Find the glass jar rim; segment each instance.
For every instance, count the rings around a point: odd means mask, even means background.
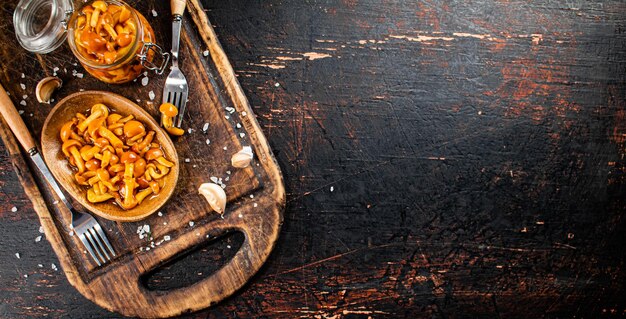
[[[73,11],[73,4],[71,0],[20,0],[13,14],[13,23],[18,41],[23,48],[31,52],[45,54],[57,49],[67,39],[66,28],[64,22]],[[47,19],[40,30],[34,30],[35,20],[44,18],[36,16],[43,10],[50,9]]]
[[[143,36],[143,24],[136,11],[129,5],[123,1],[117,0],[104,0],[107,4],[111,4],[125,6],[130,9],[131,17],[136,24],[135,36],[135,40],[132,45],[132,47],[127,53],[110,64],[104,64],[98,63],[86,57],[77,49],[77,45],[74,40],[75,40],[73,31],[81,9],[97,0],[93,0],[84,4],[79,10],[74,13],[68,23],[68,29],[69,45],[73,53],[82,63],[91,68],[98,69],[108,69],[117,67],[128,62],[128,61],[136,56],[136,52]]]

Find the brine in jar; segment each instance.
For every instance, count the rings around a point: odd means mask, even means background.
[[[152,63],[155,54],[153,50],[146,50],[144,43],[155,43],[154,31],[144,16],[127,4],[121,1],[111,0],[98,0],[86,3],[73,15],[69,22],[68,28],[70,48],[83,66],[89,73],[103,82],[115,84],[126,83],[138,77],[145,70],[141,60],[136,57],[142,55],[147,63]]]

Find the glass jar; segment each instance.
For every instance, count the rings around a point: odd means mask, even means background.
[[[21,0],[18,4],[13,16],[14,26],[19,43],[28,51],[43,54],[51,52],[57,48],[67,39],[73,53],[88,72],[101,81],[114,84],[126,83],[136,78],[146,69],[153,70],[158,74],[162,74],[169,60],[169,53],[165,53],[155,42],[155,35],[153,29],[143,15],[123,1],[115,0],[98,0],[87,2],[75,13],[71,0]]]

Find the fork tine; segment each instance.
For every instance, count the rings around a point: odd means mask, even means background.
[[[99,224],[95,224],[97,225],[94,227],[97,233],[104,243],[114,258],[116,255],[116,254],[106,235],[103,230]]]
[[[96,262],[98,266],[101,266],[101,264],[99,260],[92,249],[90,244],[85,235],[81,233],[80,235],[79,233],[79,238],[88,251],[92,257]]]
[[[91,237],[89,230],[88,230],[84,232],[85,236],[89,242],[92,248],[100,258],[99,260],[103,263],[106,263],[106,260],[105,260],[100,252],[100,250],[95,243],[95,242]]]
[[[104,245],[101,241],[99,237],[94,228],[89,228],[89,230],[91,234],[93,239],[94,239],[98,246],[100,251],[106,258],[105,262],[111,260],[108,253],[107,254],[107,250]]]
[[[181,91],[179,103],[177,106],[179,109],[179,113],[176,118],[175,126],[180,128],[185,111],[186,106],[187,94],[184,90],[182,93]]]

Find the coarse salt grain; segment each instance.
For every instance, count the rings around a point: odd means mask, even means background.
[[[188,134],[194,133],[192,132],[195,131],[191,128],[188,128]]]
[[[217,183],[218,182],[218,178],[214,176],[211,176],[210,179],[213,183]]]
[[[190,162],[190,159],[189,158],[185,158],[185,162],[188,163]]]
[[[210,139],[206,139],[206,141],[205,141],[208,146],[210,143]]]
[[[83,73],[76,73],[76,77],[82,79],[84,77]]]
[[[257,203],[253,203],[253,207],[258,207],[258,204]]]
[[[248,113],[244,111],[242,112],[241,113],[242,116],[246,116],[247,114]]]
[[[204,132],[206,132],[207,131],[209,127],[209,123],[204,123],[202,130]]]
[[[227,146],[225,146],[224,145],[223,150],[227,150]]]
[[[28,98],[28,95],[23,95],[22,97],[24,100]]]
[[[145,78],[142,78],[141,82],[142,86],[147,86],[149,82],[149,78],[147,77],[143,77]]]
[[[21,115],[24,114],[24,110],[20,110],[17,112]]]
[[[275,83],[275,87],[280,87],[280,83],[276,82],[278,83]]]
[[[162,215],[163,217],[162,211],[161,213],[160,211],[156,214],[161,217]]]
[[[230,114],[231,112],[231,114],[235,112],[235,109],[232,107],[227,107],[225,108]]]
[[[21,257],[19,253],[15,253],[15,256],[19,259],[21,259]]]
[[[153,17],[157,17],[158,15],[157,11],[153,9],[152,12]]]
[[[334,187],[332,185],[330,188],[330,192],[333,192],[334,191]]]
[[[172,238],[168,235],[166,235],[162,238],[166,241],[168,241]]]
[[[13,206],[11,209],[12,212],[17,212],[18,211],[17,207]]]
[[[43,226],[40,226],[39,229],[39,233],[44,233],[44,229]]]
[[[237,128],[241,128],[243,126],[239,123],[237,123],[236,126]]]
[[[149,93],[149,96],[150,100],[154,100],[156,96],[154,92],[154,91],[151,90]]]
[[[43,265],[42,264],[38,264],[39,269],[40,268],[43,268]]]
[[[250,194],[250,196],[249,196],[251,199],[254,198],[254,194]]]
[[[25,74],[23,73],[21,73],[21,78],[25,78]]]
[[[29,276],[26,274],[23,275],[25,279],[26,278]]]
[[[229,245],[226,246],[228,247],[226,248],[231,249],[231,246]]]
[[[202,51],[204,52],[202,53],[204,57],[207,57],[209,55],[209,51],[208,50],[204,50],[206,51]]]
[[[239,214],[238,215],[239,218],[243,218],[243,216],[241,213]]]
[[[25,100],[21,100],[20,103],[20,105],[24,106],[28,105],[27,104]]]
[[[243,133],[239,133],[240,138],[244,138],[246,134],[242,132]]]
[[[23,91],[24,89],[25,91],[26,87],[24,83],[20,83],[20,86]]]
[[[56,271],[57,271],[58,268],[57,267],[53,262],[51,265],[51,267],[52,269]]]
[[[189,224],[190,227],[192,227],[196,224],[192,221],[190,221]]]
[[[40,242],[42,238],[42,236],[38,236],[35,238],[35,242]]]

